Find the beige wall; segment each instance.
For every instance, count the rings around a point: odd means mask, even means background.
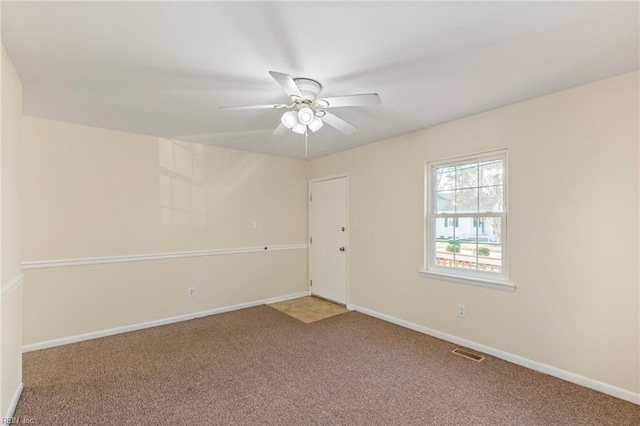
[[[23,257],[25,262],[197,251],[203,250],[305,244],[307,232],[307,163],[302,161],[157,138],[29,117],[23,117],[22,217]],[[24,344],[34,343],[301,292],[307,291],[306,248],[290,250],[85,266],[25,270]],[[196,287],[196,297],[187,299],[187,287]]]
[[[311,165],[311,178],[345,172],[350,174],[350,220],[349,299],[350,303],[634,392],[639,392],[639,330],[638,221],[639,214],[638,149],[639,132],[638,76],[635,72],[491,111],[313,161]],[[424,172],[425,162],[504,148],[508,148],[509,174],[508,226],[510,279],[518,286],[515,294],[419,277],[424,257]],[[456,304],[466,304],[466,319],[456,318]]]
[[[22,107],[22,84],[3,46],[2,48],[1,71],[1,119],[0,168],[1,176],[0,199],[0,252],[1,256],[0,271],[1,282],[0,313],[0,415],[4,416],[7,412],[17,388],[21,381],[21,356],[22,342],[21,327],[22,305],[22,290],[19,286],[21,280],[18,197],[19,163],[20,118]]]

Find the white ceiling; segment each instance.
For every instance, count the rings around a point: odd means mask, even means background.
[[[24,114],[112,129],[173,138],[296,158],[304,158],[303,136],[291,133],[276,137],[269,134],[279,124],[280,110],[225,111],[218,108],[227,105],[286,103],[289,99],[267,72],[272,70],[321,81],[324,96],[376,92],[382,97],[382,105],[333,109],[334,113],[360,129],[352,135],[344,135],[327,126],[309,136],[309,158],[315,158],[534,97],[639,69],[639,4],[635,2],[319,2],[193,3],[183,2],[99,3],[95,2],[43,3],[2,1],[2,40],[24,84]]]

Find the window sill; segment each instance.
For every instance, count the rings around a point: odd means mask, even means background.
[[[437,272],[424,270],[420,270],[419,273],[420,277],[440,280],[475,286],[510,292],[515,292],[516,286],[512,283],[507,281],[495,280],[472,277],[468,277]]]

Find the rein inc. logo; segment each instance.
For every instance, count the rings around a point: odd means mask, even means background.
[[[5,425],[22,425],[35,424],[35,419],[30,418],[26,417],[3,417],[2,420],[2,424]]]

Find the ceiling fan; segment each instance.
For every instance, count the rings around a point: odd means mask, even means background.
[[[309,129],[314,132],[320,129],[325,123],[346,134],[354,133],[358,128],[325,110],[331,108],[381,104],[381,100],[378,94],[374,93],[351,95],[323,98],[318,98],[323,86],[318,82],[308,78],[293,78],[288,74],[272,71],[268,73],[280,84],[291,100],[290,104],[253,105],[247,106],[228,106],[220,108],[237,110],[248,109],[281,109],[286,110],[281,117],[281,124],[274,130],[273,135],[280,135],[289,130],[299,134],[307,135]]]

